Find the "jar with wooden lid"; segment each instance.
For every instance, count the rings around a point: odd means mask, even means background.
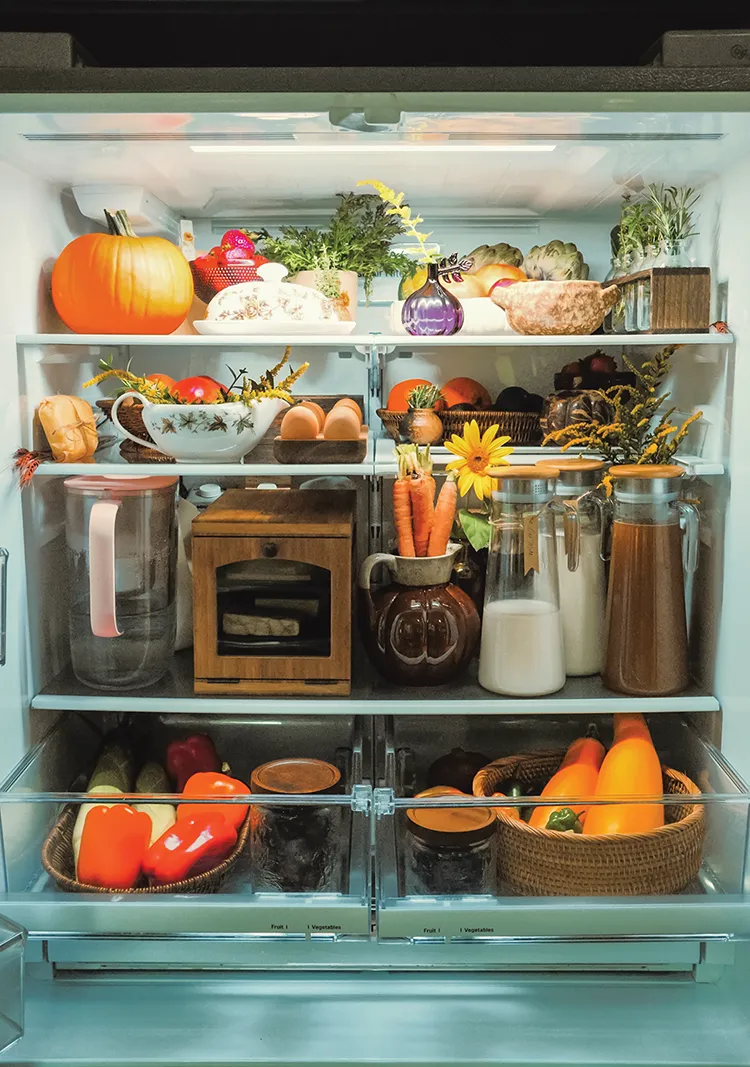
[[[553,462],[559,473],[555,485],[557,562],[566,676],[585,676],[598,674],[603,668],[605,639],[606,585],[604,498],[598,488],[606,471],[606,464],[601,460],[574,458]],[[536,466],[544,466],[543,460]]]
[[[476,807],[457,808],[411,808],[406,811],[404,843],[403,880],[405,895],[460,895],[493,894],[496,890],[495,832],[496,822],[492,809]],[[414,799],[448,795],[465,796],[453,788],[438,786],[418,794]]]
[[[286,892],[341,892],[346,848],[348,841],[348,810],[340,807],[319,805],[300,807],[290,807],[258,805],[254,810],[251,834],[251,851],[254,889],[262,891],[275,890]],[[251,776],[250,792],[269,795],[321,795],[341,792],[341,772],[335,765],[318,759],[306,758],[287,758],[272,761],[255,768]]]

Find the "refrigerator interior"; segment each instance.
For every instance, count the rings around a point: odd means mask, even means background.
[[[383,682],[356,647],[351,699],[194,697],[190,651],[178,652],[165,679],[149,689],[117,694],[88,689],[70,672],[63,469],[44,462],[22,495],[10,462],[0,472],[3,503],[0,544],[8,549],[6,657],[0,681],[0,913],[28,928],[27,1033],[18,1063],[74,1063],[84,1052],[77,1035],[57,1058],[40,1047],[41,1018],[85,1020],[93,1043],[110,1041],[120,1063],[167,1062],[117,1030],[107,1039],[97,1019],[112,1019],[120,971],[134,1005],[144,1012],[165,974],[180,982],[167,992],[186,1021],[201,998],[212,1010],[229,982],[240,996],[225,1005],[228,1063],[358,1063],[371,1054],[386,1063],[559,1063],[558,1034],[565,1021],[580,1032],[588,999],[598,1000],[620,1060],[575,1037],[569,1063],[747,1063],[750,1035],[746,998],[750,917],[746,886],[750,764],[744,636],[750,577],[744,562],[746,537],[750,315],[744,295],[747,268],[744,235],[750,225],[750,113],[654,96],[629,104],[592,100],[538,111],[530,98],[418,93],[402,100],[375,93],[357,100],[257,97],[232,103],[191,99],[116,108],[105,99],[0,106],[0,235],[12,255],[0,295],[0,348],[6,452],[39,445],[36,405],[53,393],[110,397],[109,386],[81,389],[103,358],[144,373],[224,375],[227,364],[261,372],[279,359],[287,339],[224,341],[184,333],[168,338],[74,337],[57,318],[48,294],[51,264],[68,241],[98,225],[81,213],[72,186],[105,187],[108,197],[147,196],[151,230],[176,240],[181,218],[193,221],[197,249],[206,251],[231,226],[314,225],[330,217],[335,195],[373,177],[404,193],[445,254],[503,240],[524,249],[557,238],[578,244],[595,279],[604,279],[622,192],[652,182],[692,186],[702,194],[691,259],[712,270],[712,320],[726,320],[732,333],[691,336],[675,354],[669,386],[678,417],[702,411],[682,450],[701,513],[701,544],[691,623],[691,688],[675,697],[632,700],[609,693],[597,679],[572,679],[554,697],[526,700],[496,697],[478,687],[475,667],[459,685],[407,691]],[[676,898],[515,897],[499,884],[480,896],[407,893],[403,871],[408,803],[433,759],[457,745],[495,756],[566,744],[591,720],[609,737],[612,711],[643,710],[662,758],[688,773],[706,795],[707,832],[699,881]],[[103,730],[126,717],[161,744],[172,736],[205,729],[226,745],[241,777],[264,760],[302,754],[345,763],[347,790],[326,802],[341,841],[335,887],[309,893],[262,892],[240,868],[216,895],[129,899],[65,894],[40,867],[41,846],[65,804],[76,806]],[[334,471],[357,491],[356,563],[393,538],[390,491],[396,464],[375,412],[396,382],[421,376],[441,383],[458,373],[481,380],[493,395],[511,384],[546,394],[555,370],[595,348],[637,360],[680,338],[417,339],[394,334],[389,314],[398,281],[380,277],[368,304],[360,291],[356,331],[341,338],[291,338],[293,364],[310,361],[300,392],[363,396],[371,436],[364,465]],[[243,469],[179,470],[185,483],[301,485],[306,473],[250,463]],[[184,1041],[196,1064],[211,1063],[208,1042],[189,1022]],[[320,1004],[345,1042],[332,1056]],[[644,1051],[627,1016],[637,1012],[654,1048]],[[525,1049],[515,1032],[520,1009],[534,1032]],[[110,475],[123,469],[116,448],[101,460]],[[257,1030],[245,1048],[237,1041],[244,1024]],[[283,797],[264,804],[270,812],[293,808]],[[303,1049],[293,1033],[306,1024],[311,1038]],[[287,1017],[286,992],[298,1003],[298,1018]],[[399,1000],[411,1001],[412,1019],[400,1015]],[[437,477],[450,456],[436,449]],[[239,1006],[257,997],[248,1016]]]

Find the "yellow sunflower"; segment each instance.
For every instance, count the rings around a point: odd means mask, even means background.
[[[463,437],[453,433],[451,442],[446,442],[446,448],[459,458],[447,464],[447,470],[457,472],[459,494],[464,497],[473,489],[479,499],[489,498],[492,492],[494,479],[487,475],[487,469],[508,464],[506,457],[513,452],[513,448],[504,447],[510,439],[508,436],[495,439],[499,429],[498,425],[492,425],[481,435],[476,419],[464,424]]]

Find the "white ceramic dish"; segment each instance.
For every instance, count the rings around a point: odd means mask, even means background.
[[[269,428],[277,414],[289,405],[284,400],[273,398],[252,401],[249,406],[239,402],[205,405],[155,404],[135,391],[128,391],[117,398],[112,407],[111,416],[112,422],[124,436],[142,446],[144,442],[122,427],[117,417],[118,408],[126,397],[139,398],[143,404],[142,419],[156,450],[180,460],[209,463],[219,461],[239,463],[255,446]]]
[[[193,324],[198,334],[221,336],[247,336],[270,335],[280,336],[291,335],[325,335],[338,336],[353,333],[357,322],[344,322],[337,320],[326,322],[282,322],[266,320],[213,321],[205,320],[195,320]]]

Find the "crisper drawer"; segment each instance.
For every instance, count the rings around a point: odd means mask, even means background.
[[[634,886],[638,886],[646,870],[654,892],[609,888],[611,852],[576,851],[572,871],[563,869],[570,860],[544,850],[557,846],[543,833],[498,818],[487,820],[487,800],[451,795],[414,799],[416,794],[437,783],[428,773],[433,762],[457,748],[495,759],[511,755],[563,752],[586,728],[580,717],[560,719],[453,718],[449,720],[403,717],[384,720],[383,778],[375,792],[378,938],[435,941],[490,940],[494,938],[575,939],[745,937],[750,935],[750,896],[748,892],[748,823],[750,792],[719,751],[678,715],[654,716],[649,725],[663,765],[681,772],[699,787],[688,826],[660,837],[659,852],[654,856],[652,840],[634,839],[629,854]],[[601,740],[608,745],[612,737],[612,719],[603,716],[596,724]],[[530,807],[528,798],[496,800],[507,812]],[[471,772],[465,757],[454,757],[447,774]],[[673,867],[684,884],[663,894],[657,887],[669,881]],[[457,807],[461,834],[442,834],[447,825]],[[596,844],[595,840],[576,835],[575,848]],[[687,810],[674,804],[664,809],[670,817]],[[574,886],[593,880],[597,883],[584,892]]]
[[[107,724],[101,715],[88,717],[68,712],[0,786],[0,880],[0,911],[26,927],[31,937],[153,935],[168,937],[204,935],[259,935],[286,938],[369,936],[371,928],[370,727],[370,720],[347,716],[326,717],[302,716],[286,720],[223,716],[137,716],[129,727],[136,731],[138,748],[151,754],[162,752],[170,739],[208,732],[221,758],[231,762],[231,774],[248,783],[253,769],[272,760],[305,757],[334,764],[341,773],[338,792],[315,795],[254,794],[249,816],[246,847],[218,887],[208,892],[175,894],[77,893],[62,889],[42,866],[41,853],[46,838],[65,810],[87,801],[84,790]]]

